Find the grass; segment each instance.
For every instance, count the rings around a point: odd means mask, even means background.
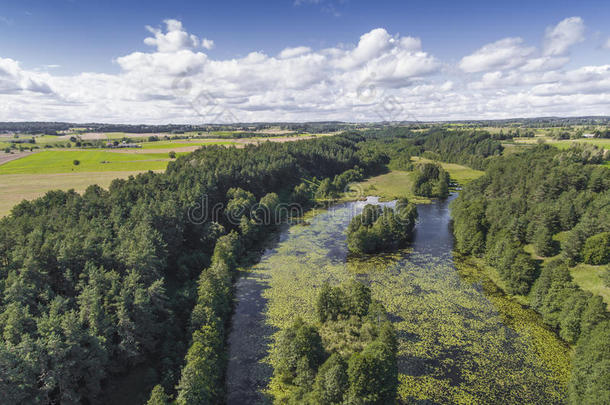
[[[372,195],[381,197],[381,201],[388,201],[400,198],[406,198],[413,202],[420,203],[427,203],[431,201],[428,198],[415,196],[412,191],[415,173],[403,171],[393,171],[379,176],[373,177],[365,181],[352,186],[353,190],[363,197]]]
[[[602,297],[606,304],[610,305],[610,287],[606,286],[601,276],[608,268],[608,266],[598,266],[583,264],[578,264],[578,265],[570,269],[571,274],[575,283],[584,290]]]
[[[382,201],[388,201],[400,198],[406,198],[415,203],[428,203],[432,200],[428,198],[414,195],[412,190],[415,174],[413,171],[403,171],[393,170],[388,173],[370,178],[351,187],[350,197],[353,197],[356,192],[358,197],[371,196],[379,196]],[[456,164],[438,162],[450,175],[451,179],[462,185],[467,183],[483,175],[484,171],[475,170],[465,166]],[[430,160],[418,157],[411,158],[416,162],[433,162]]]
[[[573,139],[559,140],[555,140],[551,138],[542,136],[543,137],[527,138],[515,138],[514,141],[517,144],[536,144],[539,140],[543,140],[544,142],[549,144],[555,146],[560,149],[567,149],[571,147],[574,143],[587,144],[594,145],[607,150],[610,150],[610,139],[600,138],[583,138]]]
[[[181,141],[169,141],[147,142],[142,143],[142,149],[169,149],[173,148],[177,149],[182,148],[197,146],[224,145],[233,145],[236,143],[232,141],[217,140],[203,141],[189,141],[183,140]]]
[[[33,176],[30,174],[12,174],[0,176],[0,216],[8,215],[13,206],[25,199],[30,200],[37,198],[43,195],[48,191],[57,189],[66,190],[73,189],[78,192],[82,192],[90,185],[97,184],[103,187],[107,188],[114,179],[119,178],[126,178],[139,172],[124,171],[120,172],[108,171],[104,172],[68,173],[40,174]]]
[[[36,144],[40,146],[41,145],[53,145],[51,144],[70,142],[68,138],[65,140],[53,135],[36,135],[35,138]]]
[[[606,266],[596,266],[582,263],[570,268],[570,272],[575,283],[583,290],[602,297],[605,302],[610,306],[610,287],[606,286],[604,281],[600,276],[609,268]],[[522,248],[526,253],[530,254],[533,259],[537,260],[541,260],[543,265],[553,259],[560,258],[561,253],[551,257],[541,257],[536,254],[533,244],[527,244]],[[560,242],[564,241],[569,233],[568,230],[557,234],[553,235],[553,239]],[[502,287],[501,280],[495,281],[498,285]],[[479,263],[481,267],[487,266],[483,263]],[[522,301],[519,296],[518,300]],[[482,261],[482,259],[476,259]]]
[[[610,150],[610,139],[595,138],[591,139],[581,139],[571,140],[551,141],[550,143],[557,147],[561,149],[567,149],[575,143],[586,144],[594,145],[607,150]]]
[[[54,150],[35,153],[19,159],[11,161],[0,166],[0,175],[7,174],[34,174],[111,171],[140,171],[165,169],[169,160],[167,154],[136,154],[108,152],[95,150],[71,151]],[[81,164],[73,165],[74,160],[78,160]]]
[[[451,179],[462,185],[466,184],[471,181],[480,177],[484,174],[484,171],[476,170],[462,165],[450,163],[439,162],[435,162],[441,165],[450,175]],[[416,162],[433,162],[432,160],[427,159],[419,157],[413,157],[412,160]]]

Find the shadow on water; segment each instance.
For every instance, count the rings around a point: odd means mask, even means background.
[[[268,355],[268,348],[271,343],[271,336],[276,332],[276,328],[271,327],[265,320],[265,309],[267,302],[263,295],[268,286],[268,275],[241,270],[235,286],[235,305],[228,339],[229,357],[226,380],[227,384],[227,404],[256,404],[269,402],[263,393],[273,371],[270,365],[263,361]],[[277,245],[286,239],[287,227],[283,227],[268,243],[260,260],[262,261],[275,254]]]

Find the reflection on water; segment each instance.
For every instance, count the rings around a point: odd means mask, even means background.
[[[274,334],[297,316],[315,322],[314,306],[317,290],[323,282],[339,283],[355,276],[370,284],[374,296],[383,302],[391,315],[399,336],[400,397],[406,402],[427,401],[431,403],[562,403],[568,371],[568,350],[551,332],[542,326],[538,316],[498,293],[488,294],[478,273],[460,262],[457,270],[452,252],[453,240],[450,228],[449,202],[455,195],[446,200],[418,206],[419,218],[412,244],[406,249],[395,253],[357,258],[348,256],[345,231],[352,217],[360,212],[366,203],[375,203],[378,199],[341,204],[310,216],[306,225],[297,225],[282,230],[278,244],[266,252],[261,261],[239,280],[237,287],[237,305],[230,337],[230,355],[228,382],[230,404],[256,403],[264,400],[263,392],[272,371],[266,359]]]

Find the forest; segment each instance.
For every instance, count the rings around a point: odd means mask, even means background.
[[[564,340],[576,346],[569,390],[569,402],[575,404],[584,403],[610,403],[610,352],[607,344],[610,340],[610,316],[601,297],[582,290],[573,281],[567,267],[583,262],[598,265],[607,265],[609,261],[610,201],[610,170],[602,166],[590,164],[591,158],[584,150],[574,149],[562,152],[545,144],[520,153],[495,159],[488,167],[485,175],[466,186],[454,203],[452,209],[457,250],[462,254],[477,256],[496,269],[508,293],[526,296],[528,303],[542,315],[544,322],[556,330]],[[531,245],[537,259],[523,249]]]
[[[528,294],[532,304],[566,341],[576,344],[570,403],[594,402],[609,394],[609,318],[602,300],[577,288],[566,271],[568,264],[583,262],[601,264],[608,261],[609,169],[590,164],[591,155],[574,149],[561,152],[545,145],[503,157],[501,141],[484,132],[431,130],[415,134],[409,128],[365,131],[290,143],[267,143],[242,149],[208,146],[172,161],[164,173],[149,172],[112,183],[108,190],[92,185],[84,193],[53,191],[41,198],[20,203],[0,223],[0,389],[7,403],[49,404],[56,403],[106,403],[106,394],[132,373],[140,374],[149,404],[219,404],[225,396],[226,342],[233,302],[232,296],[238,268],[256,259],[262,238],[282,221],[260,221],[260,208],[272,213],[278,205],[297,203],[306,208],[324,200],[338,198],[348,184],[391,169],[413,169],[412,157],[459,163],[486,170],[486,175],[464,188],[453,208],[458,252],[479,256],[497,268],[510,293]],[[395,394],[395,336],[384,309],[375,304],[365,286],[354,284],[340,287],[324,286],[318,300],[319,323],[311,325],[298,321],[285,331],[275,359],[273,387],[290,403],[339,403],[349,400],[358,403],[387,403]],[[438,165],[425,164],[418,167],[421,193],[442,197],[447,194],[447,175]],[[407,212],[408,223],[380,244],[352,243],[357,251],[376,251],[401,244],[414,227],[417,210],[405,200],[396,207]],[[397,214],[370,208],[373,220],[366,231],[380,236],[379,219]],[[203,197],[207,207],[222,207],[215,216],[193,219],[193,207],[201,206]],[[538,256],[554,258],[542,265],[522,249],[532,243]],[[347,331],[360,337],[348,345],[338,331]],[[377,381],[370,370],[384,370]]]
[[[229,211],[202,221],[192,221],[188,212],[206,195],[208,206],[241,207],[259,203],[263,206],[294,198],[307,199],[309,187],[299,187],[303,179],[332,177],[356,166],[365,173],[373,174],[383,166],[383,156],[362,153],[357,147],[358,137],[342,136],[290,144],[271,143],[242,149],[217,147],[204,148],[171,162],[165,174],[148,173],[113,182],[107,191],[93,185],[81,195],[74,192],[50,192],[42,198],[17,205],[10,215],[0,220],[1,320],[0,366],[4,378],[0,382],[0,389],[10,403],[101,403],[108,388],[134,369],[145,369],[149,380],[162,386],[181,403],[217,403],[223,395],[224,344],[231,304],[231,288],[237,264],[244,256],[243,252],[255,243],[263,227],[275,225],[254,220],[256,213],[243,210],[240,221],[234,221]],[[201,355],[214,352],[218,357]]]

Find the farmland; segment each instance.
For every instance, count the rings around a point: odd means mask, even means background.
[[[106,189],[114,179],[121,178],[126,178],[133,175],[137,175],[141,171],[106,171],[102,172],[81,172],[59,173],[43,173],[35,175],[27,174],[10,174],[0,175],[0,217],[9,213],[12,207],[23,200],[32,200],[42,195],[51,189],[57,189],[66,190],[73,189],[78,192],[83,192],[86,188],[92,184],[97,184]]]
[[[152,153],[142,154],[134,154],[99,151],[73,151],[55,150],[35,153],[6,163],[0,166],[0,175],[9,174],[30,174],[61,173],[117,171],[135,171],[158,170],[164,169],[170,159],[167,154]],[[75,165],[75,161],[80,162]]]
[[[603,149],[610,150],[610,139],[596,138],[583,138],[575,139],[555,140],[551,138],[545,137],[538,137],[534,138],[516,138],[514,143],[529,144],[534,144],[540,141],[550,144],[560,149],[566,149],[570,148],[573,144],[581,144],[594,145]]]
[[[289,132],[280,131],[272,136],[255,136],[244,138],[231,138],[237,131],[214,131],[201,136],[196,132],[183,134],[179,136],[161,133],[141,134],[134,134],[122,132],[81,132],[70,135],[21,135],[16,138],[5,135],[0,137],[0,145],[3,149],[15,145],[12,153],[0,153],[0,216],[6,215],[14,205],[24,199],[31,199],[41,196],[47,191],[55,189],[83,191],[88,185],[95,184],[107,187],[114,178],[123,178],[145,171],[163,171],[171,160],[168,153],[173,152],[178,156],[184,155],[204,146],[217,146],[242,148],[246,145],[264,142],[287,142],[327,135],[293,135]],[[97,147],[77,148],[77,142],[100,142],[100,147],[108,142],[120,143],[124,141],[140,146],[113,149]],[[34,139],[36,143],[10,144],[14,139]],[[29,153],[28,148],[37,148]],[[22,153],[18,148],[25,149]]]

